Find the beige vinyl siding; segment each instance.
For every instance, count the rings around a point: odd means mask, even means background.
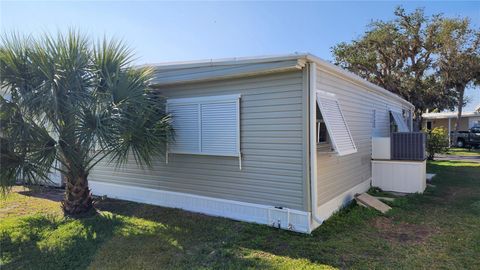
[[[318,205],[322,205],[332,199],[353,187],[371,178],[371,136],[389,136],[390,132],[390,121],[389,110],[394,108],[401,112],[402,110],[402,104],[390,98],[385,97],[373,91],[369,91],[363,87],[331,73],[317,69],[317,80],[316,85],[317,89],[335,94],[339,102],[347,123],[350,129],[358,152],[344,156],[339,156],[334,153],[329,153],[321,152],[322,148],[317,150],[317,157]],[[375,110],[376,123],[375,128],[373,128],[373,110]]]
[[[443,128],[448,131],[448,119],[444,118],[445,119],[424,119],[423,122],[423,127],[425,128],[427,127],[426,123],[428,122],[432,122],[432,129],[435,128],[439,127]],[[460,119],[459,130],[464,131],[468,130],[470,127],[469,122],[469,118],[467,117],[463,117]],[[452,131],[454,131],[457,120],[456,118],[451,118],[450,129]]]
[[[90,180],[179,192],[232,200],[276,206],[281,206],[305,211],[308,203],[304,195],[306,182],[305,159],[307,155],[303,140],[305,133],[303,114],[305,110],[301,102],[304,97],[303,72],[299,70],[287,72],[250,77],[160,87],[159,91],[165,96],[173,98],[236,94],[241,94],[240,113],[240,135],[242,157],[242,168],[240,172],[238,158],[234,157],[176,154],[170,154],[168,164],[160,160],[156,162],[151,170],[139,168],[132,160],[125,168],[115,170],[113,166],[102,163],[98,165],[90,176]]]

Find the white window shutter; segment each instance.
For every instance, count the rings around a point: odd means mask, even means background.
[[[237,136],[239,136],[237,128],[238,119],[238,105],[237,101],[230,101],[226,102],[222,102],[206,103],[201,105],[201,152],[214,153],[221,155],[231,155],[235,156],[238,155]]]
[[[175,141],[169,145],[169,153],[192,154],[230,156],[241,157],[240,146],[240,95],[225,95],[223,96],[213,96],[171,99],[167,100],[167,111],[171,114],[173,119],[172,124],[175,134]]]
[[[321,112],[327,128],[332,143],[335,150],[337,154],[341,156],[351,154],[357,152],[357,149],[347,123],[343,114],[339,103],[334,94],[329,93],[322,91],[317,91],[316,95],[317,97],[317,104]]]
[[[179,103],[168,103],[168,111],[172,116],[172,126],[175,132],[175,141],[169,145],[169,152],[186,153],[196,153],[200,152],[200,146],[199,142],[200,134],[200,125],[199,120],[200,106],[194,103],[190,104],[190,103],[183,104]]]
[[[406,122],[401,113],[392,111],[390,111],[398,128],[398,131],[401,132],[409,132],[410,130]]]

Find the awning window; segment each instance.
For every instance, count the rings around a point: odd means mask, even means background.
[[[410,130],[402,114],[398,112],[392,111],[390,111],[391,114],[397,126],[398,130],[398,132],[410,132]]]
[[[343,114],[339,103],[334,94],[322,91],[317,91],[316,94],[317,100],[317,104],[319,108],[328,131],[331,142],[334,149],[338,155],[342,156],[350,154],[357,152],[357,149],[345,118]]]

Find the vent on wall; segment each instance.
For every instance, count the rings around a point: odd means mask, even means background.
[[[393,132],[391,138],[391,156],[392,160],[426,160],[426,134],[422,132]]]

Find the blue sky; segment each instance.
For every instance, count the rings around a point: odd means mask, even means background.
[[[417,7],[424,7],[427,14],[440,13],[454,17],[458,16],[469,17],[476,27],[480,27],[480,2],[473,1],[467,2],[454,1],[450,2],[409,2],[403,3],[394,1],[372,2],[187,2],[180,3],[147,1],[115,2],[111,1],[95,2],[40,2],[16,2],[0,1],[0,25],[2,32],[14,30],[24,33],[36,34],[46,31],[53,32],[71,27],[77,28],[95,37],[109,36],[123,39],[134,49],[138,58],[137,63],[152,63],[217,58],[280,54],[299,52],[309,52],[327,60],[332,60],[331,47],[342,41],[350,41],[363,33],[367,24],[373,20],[381,19],[386,20],[392,18],[394,8],[400,4],[408,10],[412,10]],[[464,108],[469,111],[480,102],[480,88],[468,90],[467,94],[472,101]]]

